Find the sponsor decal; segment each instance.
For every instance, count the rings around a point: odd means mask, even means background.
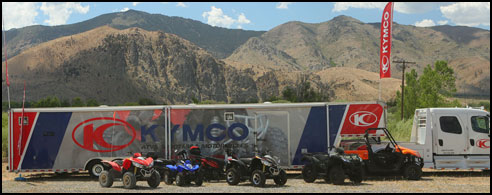
[[[220,124],[211,124],[206,128],[201,124],[197,125],[194,132],[188,124],[183,124],[182,129],[183,130],[182,137],[182,141],[196,141],[198,137],[198,141],[204,141],[204,133],[209,140],[218,142],[226,138],[227,136],[234,141],[239,141],[247,138],[249,134],[249,130],[247,126],[241,123],[234,123],[227,128]],[[174,140],[174,135],[176,131],[180,128],[180,125],[174,125],[171,131]],[[233,131],[237,128],[242,129],[242,133],[240,135],[236,135]],[[227,131],[227,135],[223,131]]]
[[[127,122],[123,120],[109,117],[101,117],[89,119],[80,123],[73,129],[72,136],[73,141],[80,147],[86,150],[97,152],[108,152],[117,151],[122,149],[128,146],[135,140],[136,136],[136,132],[133,126]],[[106,130],[112,130],[114,126],[122,126],[126,128],[124,129],[129,129],[131,134],[128,134],[133,137],[129,142],[122,145],[115,145],[108,143],[104,140],[103,135]],[[75,132],[83,131],[83,141],[75,139]],[[97,144],[102,147],[107,149],[95,149],[93,144]],[[100,124],[97,127],[96,124]]]
[[[490,148],[490,139],[479,139],[481,140],[477,140],[477,147],[484,149],[486,149]]]
[[[393,3],[389,2],[386,6],[383,12],[382,20],[381,24],[380,43],[380,78],[392,77],[391,76],[390,67],[391,45],[392,19],[393,7]]]
[[[372,112],[364,111],[361,111],[357,112],[353,113],[355,114],[350,115],[349,119],[350,123],[356,126],[364,127],[369,126],[377,122],[378,117],[373,113]]]

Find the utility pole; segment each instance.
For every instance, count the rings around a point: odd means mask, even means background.
[[[404,64],[416,64],[416,62],[410,62],[403,60],[401,61],[393,61],[393,63],[402,63],[402,89],[401,96],[402,94],[401,101],[401,120],[403,120],[404,116],[404,91],[405,71],[406,65]]]

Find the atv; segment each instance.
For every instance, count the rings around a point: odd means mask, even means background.
[[[365,131],[364,140],[366,145],[356,150],[346,151],[344,153],[357,154],[364,160],[365,170],[368,174],[375,174],[379,175],[386,174],[392,174],[403,175],[404,178],[410,180],[420,180],[422,173],[423,159],[418,152],[398,145],[392,136],[386,128],[370,128]],[[375,140],[376,144],[381,144],[381,138],[371,140],[369,137],[369,132],[376,130],[383,130],[390,142],[386,146],[384,149],[374,150],[371,143]]]
[[[319,152],[320,153],[305,153],[301,160],[305,164],[302,170],[302,175],[305,182],[310,183],[314,182],[317,178],[322,178],[328,183],[332,183],[336,185],[344,184],[344,180],[348,178],[355,184],[360,184],[362,181],[364,176],[363,169],[363,161],[358,155],[354,154],[345,154],[341,148],[335,148],[336,153],[332,154]]]
[[[190,149],[190,156],[194,163],[200,164],[200,168],[199,170],[205,181],[216,180],[220,180],[225,179],[225,161],[223,157],[222,159],[201,155],[200,147],[196,146],[192,146]]]
[[[175,165],[176,163],[176,161],[167,159],[159,158],[156,153],[152,152],[150,152],[146,154],[146,157],[152,157],[154,160],[154,168],[158,171],[161,176],[161,181],[163,181],[166,179],[165,176],[165,171],[168,170],[167,165]]]
[[[230,157],[226,152],[227,163],[226,168],[226,180],[229,185],[236,185],[240,182],[243,182],[249,179],[255,187],[263,187],[265,184],[267,178],[273,178],[275,183],[280,186],[283,186],[287,181],[287,176],[285,170],[279,167],[280,160],[277,158],[269,155],[263,154],[260,156],[256,155],[252,158],[237,158],[232,152]]]
[[[184,150],[179,152],[175,151],[180,158],[175,165],[166,165],[166,169],[164,172],[164,179],[165,183],[169,185],[173,184],[174,180],[176,180],[176,185],[180,186],[184,186],[186,184],[190,184],[193,180],[196,186],[201,186],[203,182],[203,177],[199,171],[199,165],[194,165],[190,159],[189,159],[186,151]]]
[[[101,161],[104,167],[104,169],[99,176],[99,182],[102,187],[111,187],[115,178],[122,178],[124,188],[128,189],[132,189],[136,187],[137,180],[147,180],[148,185],[153,188],[156,188],[160,183],[160,175],[158,171],[153,167],[155,161],[150,157],[146,158],[142,157],[140,153],[135,153],[132,157],[121,160],[109,161],[105,160]]]

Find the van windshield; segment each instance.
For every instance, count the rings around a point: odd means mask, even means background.
[[[490,128],[489,125],[489,117],[483,116],[472,116],[471,118],[471,122],[473,131],[481,133],[489,133]]]

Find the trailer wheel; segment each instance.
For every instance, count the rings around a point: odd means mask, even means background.
[[[316,179],[316,172],[315,174],[313,165],[309,164],[309,165],[304,166],[302,170],[302,176],[305,182],[309,183],[313,183]]]
[[[331,182],[335,185],[340,185],[344,184],[345,177],[345,173],[342,167],[340,166],[335,166],[331,168],[329,172],[329,178]]]
[[[422,172],[421,167],[415,164],[408,164],[404,167],[403,174],[404,178],[410,180],[419,180],[421,178]]]
[[[94,178],[99,177],[100,173],[101,174],[103,170],[104,172],[104,167],[100,161],[92,161],[88,166],[87,170],[88,170],[91,177]]]

